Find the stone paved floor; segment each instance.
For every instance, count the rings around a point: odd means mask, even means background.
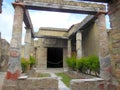
[[[4,81],[5,75],[7,73],[3,72],[0,72],[0,90],[2,90],[2,86]]]

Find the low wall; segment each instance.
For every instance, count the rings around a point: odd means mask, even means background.
[[[47,77],[43,78],[32,78],[22,79],[18,79],[17,82],[12,83],[14,82],[10,83],[12,81],[7,81],[7,83],[4,83],[3,88],[2,90],[58,90],[58,80],[55,78],[50,77]]]
[[[92,79],[73,79],[71,82],[71,90],[116,90],[115,86],[113,85],[109,82],[102,80],[104,79],[98,78],[94,78]]]
[[[89,74],[84,74],[79,72],[73,71],[69,71],[65,72],[67,75],[75,79],[83,79],[96,78],[95,76],[87,75]]]

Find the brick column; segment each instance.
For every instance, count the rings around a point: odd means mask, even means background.
[[[76,37],[76,48],[77,54],[77,58],[81,58],[82,56],[82,34],[79,30],[79,32],[77,32]]]
[[[71,57],[71,40],[68,40],[68,57]]]
[[[98,17],[97,21],[98,27],[99,42],[99,53],[100,67],[100,74],[101,78],[105,79],[106,80],[110,80],[111,78],[111,66],[109,53],[108,44],[108,40],[106,27],[105,16],[104,14],[100,14]]]
[[[27,28],[26,29],[25,41],[25,45],[24,58],[27,58],[25,59],[29,60],[30,52],[31,47],[30,49],[31,46],[31,30]]]
[[[22,34],[22,30],[23,16],[23,8],[20,6],[15,6],[15,12],[14,17],[13,28],[12,37],[10,45],[10,50],[9,65],[8,70],[6,75],[6,79],[9,80],[17,80],[21,73],[21,60],[20,62],[21,58],[21,46]]]

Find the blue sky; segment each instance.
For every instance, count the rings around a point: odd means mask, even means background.
[[[40,27],[49,27],[64,28],[68,28],[72,25],[76,23],[81,22],[87,15],[76,14],[64,13],[53,12],[39,11],[32,10],[30,11],[30,15],[33,25],[35,33],[36,32],[38,31]],[[3,10],[2,14],[0,14],[0,30],[2,38],[6,39],[9,43],[10,42],[12,35],[13,19],[14,13],[14,9],[11,4],[11,2],[14,2],[14,0],[2,0],[4,1],[3,4],[2,8]],[[24,24],[23,26],[23,30],[22,35],[23,33],[22,43],[24,43],[24,37],[25,33]],[[107,28],[111,28],[109,26],[109,22],[108,15],[106,19],[107,23]]]

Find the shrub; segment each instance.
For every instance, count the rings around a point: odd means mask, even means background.
[[[98,56],[92,55],[93,56],[83,57],[79,59],[76,58],[76,56],[72,56],[72,57],[66,59],[66,60],[68,67],[72,69],[72,70],[76,70],[76,69],[81,72],[84,73],[88,73],[88,70],[90,75],[92,71],[93,72],[94,72],[97,77],[97,73],[99,76],[100,68],[99,60]]]
[[[66,60],[66,62],[69,68],[72,68],[70,69],[75,70],[76,66],[76,56],[74,54],[72,57],[68,57]]]
[[[23,73],[32,68],[34,64],[35,66],[36,62],[36,61],[34,57],[32,56],[31,55],[29,60],[28,60],[24,58],[21,58],[21,64]]]
[[[32,68],[36,63],[36,61],[34,57],[32,56],[30,56],[30,68]]]
[[[99,74],[100,70],[100,66],[99,59],[97,56],[89,56],[88,61],[89,59],[90,65],[89,67],[91,71],[95,72],[96,75]]]
[[[88,64],[89,64],[88,59],[87,57],[83,57],[77,60],[76,61],[76,67],[80,72],[87,73],[88,67],[89,69]]]
[[[22,71],[25,72],[26,72],[29,65],[29,61],[24,58],[22,58],[21,61]]]

